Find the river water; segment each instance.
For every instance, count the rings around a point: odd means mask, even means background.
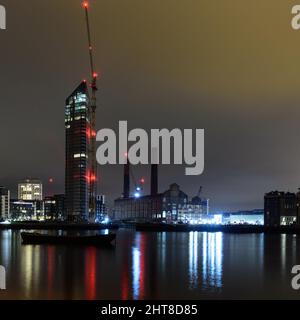
[[[145,233],[127,229],[120,229],[117,233],[116,245],[110,248],[53,246],[21,245],[20,231],[0,231],[0,264],[6,268],[6,290],[0,291],[0,299],[160,299],[276,299],[300,299],[300,291],[293,290],[291,286],[291,269],[296,264],[300,264],[300,237],[295,235],[231,234],[199,232],[181,233]]]

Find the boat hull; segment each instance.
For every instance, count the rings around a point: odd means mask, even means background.
[[[68,245],[93,245],[97,246],[104,245],[110,245],[116,238],[116,234],[101,235],[87,236],[64,236],[48,235],[36,233],[22,232],[21,235],[23,244],[52,244],[57,245],[61,244]]]

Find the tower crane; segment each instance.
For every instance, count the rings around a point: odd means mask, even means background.
[[[139,179],[138,183],[135,177],[134,173],[132,169],[132,166],[130,166],[130,170],[129,168],[131,178],[134,184],[134,194],[133,192],[134,197],[139,198],[141,195],[142,190],[143,192],[143,186],[145,182],[145,179],[143,178]]]
[[[201,186],[200,185],[197,196],[198,197],[200,198],[203,190],[203,187]]]
[[[90,135],[89,161],[90,167],[89,174],[89,219],[94,220],[96,216],[96,204],[97,182],[97,174],[96,151],[96,107],[97,109],[96,102],[97,83],[98,74],[95,70],[94,63],[94,58],[92,42],[91,35],[91,31],[89,17],[89,8],[90,6],[88,1],[83,1],[82,5],[85,12],[86,27],[87,33],[89,56],[90,64],[91,80],[90,84],[91,90],[91,95],[89,104],[90,126],[89,130],[90,132],[89,137]]]

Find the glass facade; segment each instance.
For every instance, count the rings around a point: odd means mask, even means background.
[[[89,152],[90,136],[89,105],[89,101],[88,90],[86,82],[82,82],[66,100],[65,113],[66,147],[66,174],[65,181],[66,203],[66,209],[67,219],[70,221],[85,221],[88,217],[89,169],[88,156]]]

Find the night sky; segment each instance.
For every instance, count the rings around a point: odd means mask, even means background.
[[[196,194],[201,184],[204,188],[204,195],[211,199],[212,209],[229,210],[263,208],[263,194],[273,189],[296,191],[300,184],[300,33],[291,29],[291,8],[297,1],[254,0],[250,1],[230,0],[223,1],[193,0],[93,0],[91,20],[96,53],[96,64],[101,76],[98,100],[97,128],[115,128],[120,120],[128,120],[129,128],[204,128],[206,137],[205,160],[205,171],[202,176],[184,176],[184,166],[160,166],[160,191],[165,191],[170,183],[177,182],[185,192],[192,196]],[[9,187],[16,194],[18,180],[27,177],[37,177],[43,180],[47,193],[64,193],[64,103],[66,98],[89,71],[84,15],[80,0],[0,0],[7,10],[8,29],[0,32],[0,133],[1,137],[0,184]],[[122,193],[122,166],[106,166],[101,169],[100,192],[106,194],[111,201]],[[137,178],[144,176],[149,183],[150,167],[141,166],[134,169]],[[54,184],[50,187],[47,182],[50,176],[54,178]]]

